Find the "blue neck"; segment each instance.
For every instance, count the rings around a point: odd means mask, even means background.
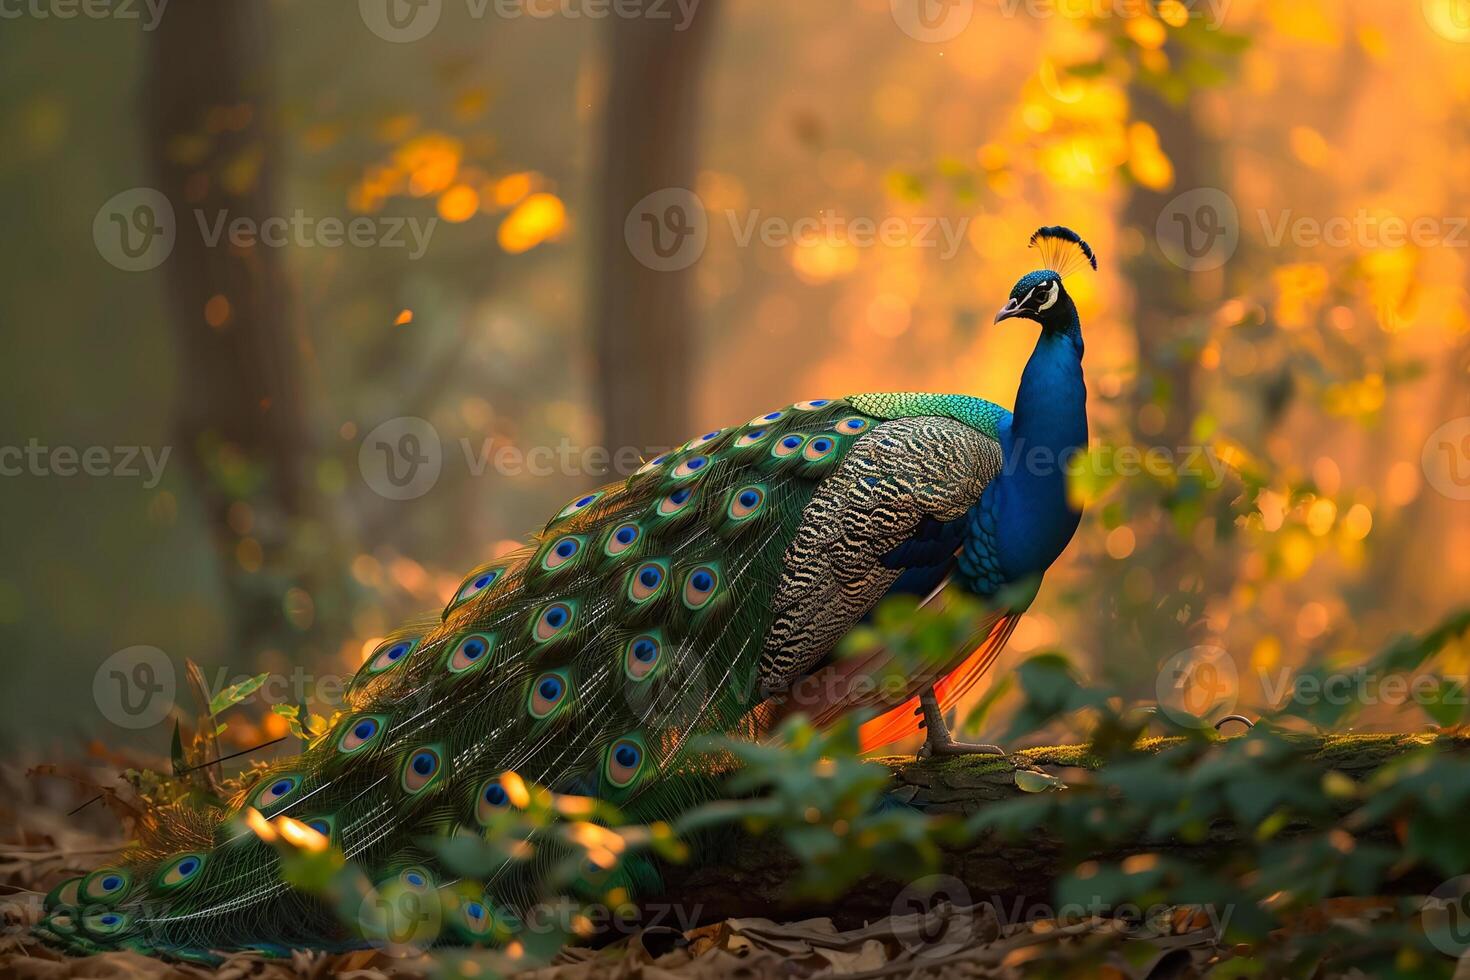
[[[1080,321],[1069,297],[1063,328],[1044,328],[1021,378],[1010,433],[1003,433],[1004,468],[994,485],[995,542],[999,567],[1009,583],[1032,579],[1043,573],[1068,545],[1079,523],[1080,513],[1068,500],[1066,471],[1073,455],[1085,449],[1088,439],[1085,384],[1081,365],[1083,349]]]

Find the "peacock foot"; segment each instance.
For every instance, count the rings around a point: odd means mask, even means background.
[[[950,734],[932,686],[920,694],[919,712],[923,717],[923,726],[926,732],[925,744],[918,751],[917,758],[937,758],[970,755],[1008,755],[1005,750],[992,744],[963,742],[955,740]]]
[[[1003,756],[1009,754],[999,746],[986,743],[972,743],[956,741],[951,738],[940,739],[928,738],[917,754],[918,758],[935,758],[968,755],[998,755]]]

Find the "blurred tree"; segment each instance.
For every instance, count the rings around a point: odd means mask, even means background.
[[[217,223],[248,219],[257,227],[282,213],[273,193],[279,147],[274,126],[269,6],[249,0],[218,0],[172,8],[153,34],[144,93],[149,147],[159,189],[175,204],[181,227],[167,271],[179,370],[175,431],[220,554],[223,582],[232,604],[237,657],[253,656],[287,631],[281,599],[287,588],[276,574],[290,565],[284,556],[312,497],[303,474],[312,450],[299,371],[298,339],[293,334],[289,285],[280,248],[231,243],[229,233],[211,242]]]
[[[645,204],[654,222],[676,221],[678,228],[650,228],[650,232],[683,235],[686,221],[702,221],[704,216],[688,214],[689,198],[676,189],[693,190],[696,179],[699,83],[718,5],[707,0],[686,23],[673,18],[613,17],[609,19],[610,78],[604,110],[599,202],[596,206],[590,308],[597,355],[599,404],[606,444],[614,452],[629,446],[643,451],[687,430],[691,407],[694,335],[692,292],[695,266],[661,272],[640,260],[624,236],[633,207],[655,192],[670,192]],[[676,248],[689,244],[680,236]]]

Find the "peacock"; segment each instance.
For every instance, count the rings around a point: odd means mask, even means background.
[[[863,711],[862,746],[867,751],[924,731],[924,754],[1001,751],[954,740],[943,716],[989,669],[1079,523],[1080,513],[1066,491],[1066,461],[1088,441],[1081,320],[1062,280],[1073,268],[1098,265],[1091,247],[1067,227],[1043,227],[1030,239],[1045,261],[1017,282],[995,320],[1030,319],[1041,328],[1010,411],[983,399],[952,394],[882,393],[803,401],[700,436],[645,463],[627,479],[566,502],[525,547],[470,571],[439,616],[405,625],[376,646],[347,687],[340,724],[221,805],[185,800],[165,806],[118,863],[66,881],[50,892],[38,935],[75,954],[117,949],[208,961],[221,951],[349,948],[354,939],[332,908],[283,882],[272,825],[318,833],[374,881],[428,894],[454,887],[445,942],[485,941],[497,909],[512,908],[528,887],[524,874],[491,873],[471,896],[424,842],[448,834],[483,834],[530,783],[607,802],[642,824],[671,819],[689,799],[669,789],[671,774],[688,771],[698,737],[715,733],[760,738],[781,715],[801,710],[821,725]],[[880,648],[855,659],[835,657],[836,644],[886,596],[904,593],[934,602],[953,590],[989,603],[976,640],[946,662],[918,670],[897,689],[854,682],[882,670],[889,655]]]

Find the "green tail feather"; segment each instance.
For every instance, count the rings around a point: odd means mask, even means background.
[[[279,763],[222,809],[176,806],[159,815],[160,826],[117,865],[63,885],[50,895],[40,935],[75,952],[120,948],[199,959],[215,949],[347,946],[362,939],[328,904],[294,890],[282,880],[281,853],[240,824],[249,807],[270,820],[284,814],[320,831],[373,880],[403,890],[450,888],[445,941],[488,942],[536,885],[520,872],[489,875],[487,886],[455,881],[420,842],[444,834],[482,835],[494,809],[507,805],[498,777],[512,771],[533,784],[594,795],[617,805],[635,822],[668,820],[693,803],[687,779],[671,792],[661,778],[689,762],[693,735],[737,730],[761,698],[761,658],[787,551],[817,487],[876,422],[846,401],[803,404],[694,441],[628,479],[571,502],[520,552],[479,567],[466,578],[441,616],[407,625],[377,647],[349,686],[343,720],[299,757]],[[637,861],[613,874],[631,890],[648,884],[652,866]]]

